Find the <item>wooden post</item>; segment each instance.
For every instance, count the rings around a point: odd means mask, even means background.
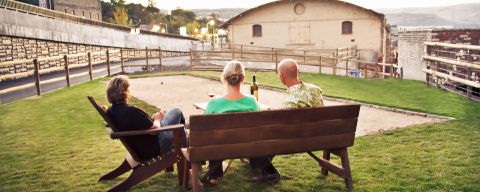
[[[243,45],[240,45],[240,51],[241,57],[239,58],[243,59]],[[233,48],[233,50],[234,50],[234,49]]]
[[[275,72],[278,73],[278,69],[277,71],[278,67],[278,58],[277,51],[276,51],[273,53],[275,54],[271,56],[273,57],[274,56],[275,58],[274,63],[275,61],[275,67],[276,65],[275,69]],[[272,49],[273,51],[273,48]]]
[[[277,53],[275,50],[275,56],[274,53],[274,48],[271,49],[272,57],[272,61],[274,61],[277,63],[275,58],[275,61],[274,59],[274,55],[276,58]]]
[[[91,54],[89,51],[87,54],[88,60],[89,76],[90,80],[93,80],[92,63],[91,60]],[[122,72],[123,70],[123,64],[122,66]]]
[[[232,49],[232,60],[236,59],[235,58],[235,52],[234,51],[236,50]]]
[[[345,67],[346,65],[345,71],[346,69],[346,76],[350,75],[349,74],[348,72],[349,68],[348,64],[349,60],[347,58],[346,60],[345,63],[346,61]]]
[[[108,76],[111,76],[111,73],[110,60],[109,50],[107,48],[106,53],[107,59],[106,57],[107,61],[107,72]]]
[[[145,47],[145,52],[146,66],[147,72],[150,71],[149,62],[149,52],[148,47]]]
[[[333,75],[336,75],[336,68],[338,63],[336,59],[336,53],[333,53],[333,59],[332,59],[334,64],[333,65],[333,69],[332,67],[333,73]],[[337,50],[338,52],[338,49]]]
[[[124,73],[124,63],[123,52],[123,48],[120,49],[120,53],[121,67],[121,72]],[[89,52],[88,54],[90,54]]]
[[[190,70],[194,69],[193,68],[193,63],[192,58],[193,60],[192,54],[192,50],[190,47]]]
[[[320,55],[319,60],[319,72],[321,75],[322,71],[322,58]]]
[[[400,79],[403,80],[403,67],[400,67]]]
[[[368,69],[368,64],[364,63],[363,66],[364,64],[364,78],[367,79],[368,77],[368,72],[367,67]]]
[[[302,51],[304,52],[303,59],[303,64],[306,64],[306,50]]]
[[[36,57],[33,61],[34,67],[35,84],[36,85],[37,95],[40,96],[41,94],[40,82],[39,65],[38,60]]]
[[[66,77],[67,87],[70,87],[70,78],[69,73],[68,60],[68,56],[66,55],[64,55],[64,65]]]
[[[162,50],[160,46],[159,48],[159,66],[161,72],[162,70]]]

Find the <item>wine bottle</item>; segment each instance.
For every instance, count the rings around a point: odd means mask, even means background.
[[[253,76],[253,80],[252,83],[250,87],[251,95],[253,95],[256,99],[258,102],[258,84],[256,82],[256,75],[254,72]]]

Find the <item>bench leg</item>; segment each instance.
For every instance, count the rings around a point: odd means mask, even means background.
[[[353,183],[351,173],[351,169],[350,169],[348,153],[346,148],[339,150],[339,155],[341,159],[342,166],[344,170],[344,176],[343,174],[345,180],[345,184],[347,189],[352,189],[353,187]]]
[[[166,169],[165,171],[168,172],[174,172],[174,166],[173,165],[167,168]]]
[[[330,152],[328,150],[324,150],[323,153],[323,159],[327,160],[328,162],[330,159]],[[328,174],[328,170],[323,167],[321,167],[321,171],[322,175],[327,176]]]
[[[199,162],[192,162],[192,166],[190,180],[191,178],[192,188],[193,192],[202,192],[203,190],[203,186],[199,179],[199,174],[201,170],[201,163]]]
[[[177,171],[179,183],[180,186],[183,186],[183,184],[184,178],[183,180],[184,175],[185,167],[184,169],[185,164],[185,160],[183,156],[182,155],[178,155],[178,161],[176,162],[177,166]],[[173,166],[172,167],[173,169]]]
[[[127,172],[132,169],[127,160],[125,159],[120,166],[108,173],[102,176],[99,180],[100,181],[106,180],[110,180],[116,178],[121,175]]]
[[[191,178],[190,171],[191,167],[191,163],[185,159],[186,160],[182,163],[184,163],[183,178],[182,187],[183,191],[186,191],[188,186],[189,180]]]

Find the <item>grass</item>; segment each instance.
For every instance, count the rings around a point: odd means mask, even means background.
[[[441,90],[425,87],[421,82],[392,80],[368,80],[313,74],[302,74],[302,80],[320,85],[327,96],[350,99],[370,103],[443,115],[453,116],[458,119],[449,122],[418,126],[357,138],[354,146],[349,148],[355,191],[480,191],[480,104]],[[86,99],[86,95],[92,95],[102,103],[106,103],[104,98],[105,84],[100,80],[96,80],[28,99],[0,106],[0,191],[104,191],[124,179],[126,175],[113,181],[97,183],[99,176],[114,168],[121,162],[126,152],[118,141],[109,140],[106,136],[101,118]],[[206,189],[213,191],[333,191],[344,190],[343,180],[333,174],[325,177],[320,175],[318,165],[305,154],[277,156],[273,161],[282,174],[283,180],[275,185],[251,184],[246,181],[256,174],[236,162],[217,187]],[[132,191],[179,191],[176,181],[175,174],[163,172],[135,187]],[[273,73],[262,73],[257,76],[261,85],[283,88]],[[155,108],[141,101],[133,99],[134,104],[150,113],[155,112]],[[195,75],[218,77],[218,72],[195,72]],[[160,75],[158,74],[146,74],[132,78]],[[181,72],[166,75],[185,74]]]

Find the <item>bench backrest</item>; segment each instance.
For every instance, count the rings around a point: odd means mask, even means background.
[[[254,112],[205,115],[194,115],[190,116],[190,129],[189,152],[191,161],[196,161],[264,156],[265,155],[271,155],[288,154],[329,149],[334,149],[352,146],[354,142],[357,120],[359,113],[360,105],[342,105],[317,108],[312,108],[277,110]]]
[[[107,124],[106,130],[110,137],[111,133],[111,131],[115,131],[117,130],[114,125],[110,119],[107,114],[107,108],[104,107],[98,104],[92,96],[87,96],[88,99],[97,111],[102,117]],[[129,144],[124,138],[120,137],[121,138],[118,138],[122,143],[134,160],[135,160],[139,162],[143,162],[143,158],[142,160],[133,149],[133,147],[129,145]]]

